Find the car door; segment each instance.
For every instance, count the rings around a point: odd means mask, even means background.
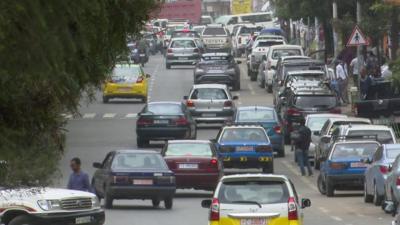
[[[377,151],[373,154],[372,159],[372,161],[370,165],[367,165],[367,168],[365,174],[365,179],[367,187],[367,190],[369,190],[369,194],[373,192],[370,191],[374,190],[375,177],[377,172],[379,172],[379,168],[381,164],[381,160],[383,156],[383,148],[384,147],[380,146]]]
[[[105,190],[104,189],[109,178],[110,169],[112,161],[114,157],[114,152],[109,152],[111,153],[108,153],[102,164],[102,168],[98,169],[95,173],[93,177],[94,177],[95,190],[102,194],[104,194]]]

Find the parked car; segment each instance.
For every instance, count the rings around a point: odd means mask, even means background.
[[[225,84],[233,88],[234,92],[240,90],[240,69],[238,65],[242,61],[235,61],[234,57],[229,53],[207,53],[202,55],[201,60],[196,65],[194,72],[194,84],[212,83],[216,83]]]
[[[0,189],[0,224],[11,225],[17,225],[70,224],[95,225],[103,225],[105,221],[105,215],[96,196],[91,193],[72,190],[51,188],[47,187],[36,187],[32,188]]]
[[[218,84],[199,84],[192,87],[188,96],[184,96],[184,100],[186,101],[186,105],[190,113],[197,122],[210,123],[223,123],[227,121],[232,121],[236,108],[234,101],[238,99],[238,97],[232,95],[226,85]]]
[[[389,169],[389,173],[385,182],[385,195],[384,197],[385,201],[389,201],[393,203],[395,209],[399,209],[400,197],[400,188],[399,190],[400,182],[400,156],[397,156]]]
[[[171,209],[173,205],[173,198],[176,188],[174,173],[170,170],[160,154],[154,151],[134,150],[117,150],[108,153],[102,163],[98,162],[92,164],[97,169],[93,176],[92,186],[95,190],[96,195],[100,198],[104,198],[105,206],[106,210],[112,208],[114,199],[151,199],[154,207],[158,207],[162,199],[167,209]]]
[[[183,139],[196,139],[197,136],[196,123],[186,106],[180,102],[151,102],[144,107],[138,115],[138,118],[136,123],[137,145],[139,148],[149,144],[149,140],[160,140]]]
[[[203,41],[205,45],[207,53],[208,52],[231,52],[231,39],[229,33],[229,32],[226,28],[221,25],[217,24],[208,24],[201,35]]]
[[[217,146],[219,157],[223,160],[224,168],[261,168],[264,173],[273,173],[274,170],[273,165],[273,151],[271,143],[263,127],[254,125],[229,125],[221,128],[215,140],[214,140]]]
[[[209,223],[214,225],[237,224],[257,224],[261,225],[270,224],[278,225],[282,224],[303,224],[303,214],[302,209],[312,206],[310,199],[299,199],[293,183],[285,176],[281,175],[249,174],[243,174],[241,175],[232,175],[223,177],[213,195],[213,200],[202,200],[202,208],[210,208],[209,219]]]
[[[200,46],[198,40],[197,42],[195,38],[188,38],[184,37],[186,38],[173,38],[168,46],[166,54],[166,69],[170,69],[172,65],[194,65],[200,60],[201,54]]]
[[[142,100],[142,102],[147,102],[148,90],[148,78],[150,78],[150,75],[144,73],[143,69],[140,65],[134,64],[117,64],[114,68],[112,72],[107,79],[104,85],[103,92],[103,103],[108,103],[110,99],[119,98],[137,98]]]
[[[217,151],[213,142],[201,140],[176,140],[170,141],[163,147],[161,153],[166,161],[171,171],[175,172],[177,188],[190,188],[208,190],[213,191],[216,187],[220,178],[223,174],[223,164],[218,158]]]
[[[390,168],[392,168],[392,165],[397,156],[400,155],[400,144],[383,144],[375,153],[372,157],[364,160],[365,163],[369,164],[365,173],[364,194],[364,202],[373,202],[377,206],[381,205],[385,199],[385,184]]]
[[[380,145],[377,141],[365,139],[356,140],[352,139],[348,140],[345,138],[334,143],[321,159],[321,164],[320,173],[318,177],[318,188],[321,194],[326,195],[333,198],[335,190],[362,190],[364,183],[364,176],[367,165],[361,161],[364,159],[370,157],[375,153]]]
[[[282,123],[274,108],[270,107],[254,106],[248,106],[246,107],[238,107],[235,117],[235,124],[257,124],[262,126],[265,130],[271,142],[272,146],[274,152],[276,152],[278,157],[284,157],[285,155],[284,142],[283,137],[281,131]]]

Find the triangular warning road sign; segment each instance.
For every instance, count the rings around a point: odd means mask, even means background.
[[[360,28],[356,25],[347,43],[347,46],[354,46],[367,45],[369,44],[368,40],[365,35],[361,32]]]

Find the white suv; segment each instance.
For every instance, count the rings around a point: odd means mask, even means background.
[[[0,224],[11,225],[65,225],[69,224],[90,225],[100,225],[104,224],[105,218],[104,212],[101,208],[98,199],[94,194],[86,192],[63,189],[47,188],[26,188],[22,189],[8,189],[0,190]]]
[[[303,214],[301,210],[312,205],[310,199],[299,199],[293,184],[286,176],[267,174],[242,174],[236,175],[224,176],[220,181],[217,187],[212,200],[202,200],[202,208],[210,208],[210,221],[213,225],[232,224],[302,224]]]

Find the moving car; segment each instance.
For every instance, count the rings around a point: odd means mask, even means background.
[[[375,153],[372,157],[365,160],[365,163],[369,164],[365,174],[364,194],[364,198],[365,202],[373,202],[376,206],[380,206],[383,202],[385,198],[385,184],[390,169],[397,156],[400,155],[400,144],[383,144]]]
[[[108,103],[110,99],[117,98],[137,98],[142,100],[142,102],[147,102],[148,90],[148,79],[151,75],[145,74],[141,66],[136,64],[117,64],[113,70],[109,77],[106,81],[103,90],[103,103]]]
[[[200,36],[198,32],[186,29],[182,29],[184,30],[174,30],[171,35],[172,40],[174,38],[185,38],[183,37],[190,38],[200,38]]]
[[[197,134],[196,127],[196,123],[189,112],[186,106],[180,102],[151,102],[144,107],[138,115],[138,118],[136,123],[137,145],[139,148],[149,144],[149,140],[160,140],[183,139],[196,139]]]
[[[238,107],[235,117],[235,124],[257,124],[262,126],[265,130],[271,142],[272,146],[274,152],[276,152],[278,157],[284,157],[285,155],[284,142],[283,137],[281,131],[281,127],[282,125],[280,119],[277,114],[274,108],[270,107],[254,106],[249,106],[245,107]]]
[[[310,199],[299,199],[293,183],[285,176],[281,175],[249,174],[233,175],[223,177],[214,193],[212,200],[202,200],[202,208],[210,208],[209,219],[209,224],[216,225],[241,224],[244,225],[264,225],[268,224],[275,225],[299,225],[303,224],[303,214],[302,209],[312,206]]]
[[[72,190],[51,188],[47,187],[38,187],[35,188],[0,189],[0,224],[11,225],[44,225],[51,224],[64,225],[71,224],[94,225],[103,225],[105,221],[105,215],[96,196],[91,193]]]
[[[360,124],[356,125],[351,124],[347,125],[344,125],[340,126],[333,131],[332,133],[332,137],[331,138],[333,142],[337,135],[338,136],[362,136],[375,135],[378,142],[382,144],[389,144],[396,143],[396,137],[394,132],[392,128],[388,126],[382,125],[369,125],[371,124],[365,125]]]
[[[167,49],[166,56],[166,69],[170,69],[172,65],[195,65],[200,59],[201,53],[199,41],[194,38],[182,37],[180,38],[173,38],[170,43]]]
[[[232,87],[234,91],[240,90],[240,69],[238,65],[242,61],[235,61],[234,57],[229,53],[206,53],[202,55],[201,60],[196,64],[194,72],[194,84],[212,83],[216,83],[225,84]]]
[[[235,31],[233,32],[232,33],[232,39],[233,53],[235,57],[241,57],[245,52],[247,44],[252,33],[257,33],[260,29],[260,27],[258,27],[252,24],[245,24],[247,25],[238,26],[238,28],[233,30]]]
[[[97,196],[104,199],[106,209],[112,208],[114,199],[151,199],[154,207],[158,207],[162,199],[167,209],[171,209],[173,205],[173,198],[176,188],[174,173],[168,169],[168,167],[161,155],[155,151],[133,150],[117,150],[109,152],[102,163],[98,162],[92,164],[97,169],[93,176],[92,185]]]
[[[322,158],[321,161],[320,175],[318,177],[318,188],[321,194],[326,195],[333,198],[335,190],[362,190],[364,183],[364,176],[367,165],[361,161],[364,159],[371,157],[376,151],[381,144],[377,141],[365,139],[356,140],[344,136],[343,139],[335,142]]]
[[[199,84],[193,86],[188,96],[184,96],[184,100],[186,101],[186,105],[191,114],[197,123],[223,123],[227,121],[232,121],[236,108],[234,101],[238,99],[238,97],[232,95],[226,85],[218,84]]]
[[[222,163],[218,158],[217,151],[215,148],[214,144],[207,140],[174,140],[168,142],[163,148],[161,152],[171,171],[175,172],[177,188],[188,188],[201,189],[213,191],[223,173],[223,167]]]
[[[263,173],[273,173],[274,169],[273,164],[273,151],[271,143],[263,127],[254,125],[229,125],[221,128],[215,140],[214,140],[218,149],[218,153],[224,164],[224,168],[262,168]]]
[[[208,52],[231,52],[231,39],[229,33],[229,31],[224,27],[220,25],[216,24],[208,24],[201,35],[203,43],[205,44],[206,50]]]
[[[239,14],[231,15],[223,15],[217,18],[216,17],[215,23],[223,25],[228,28],[229,31],[232,31],[232,29],[236,24],[247,23],[251,23],[257,26],[264,27],[274,27],[273,15],[272,12],[256,12],[252,13]]]

